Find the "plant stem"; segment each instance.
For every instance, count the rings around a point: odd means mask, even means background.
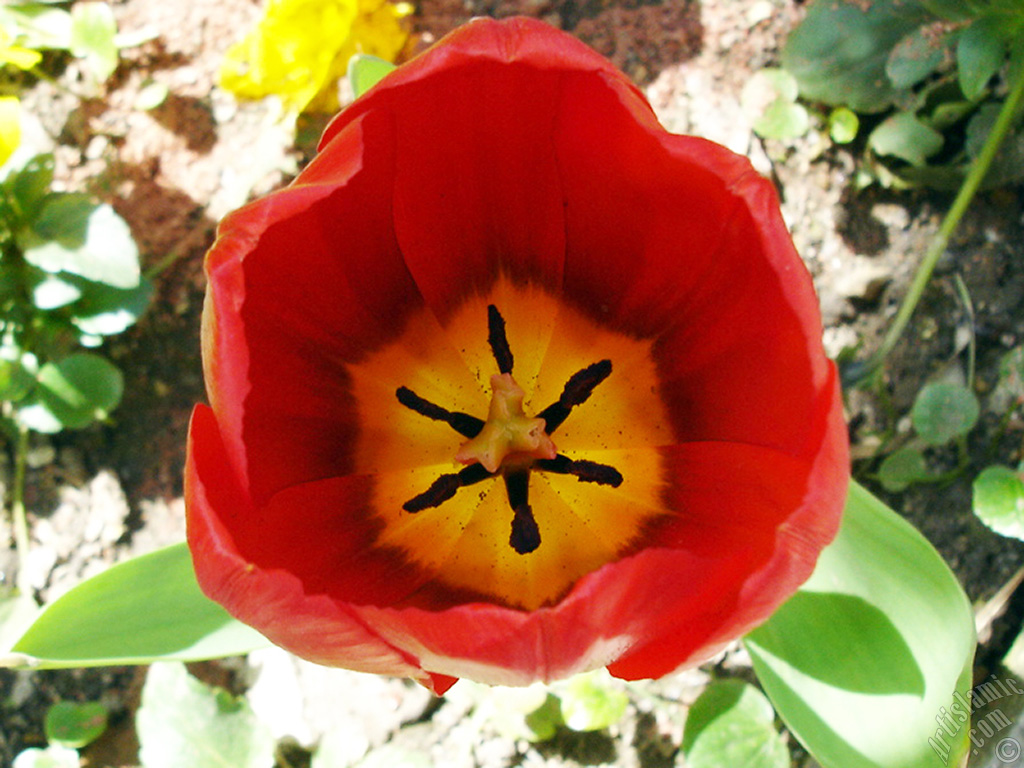
[[[900,339],[923,294],[938,261],[987,174],[998,150],[1011,127],[1024,95],[1024,70],[1021,70],[1001,108],[995,123],[980,153],[972,165],[951,207],[947,213],[916,272],[912,283],[879,349],[865,362],[851,367],[847,377],[855,382],[863,380],[879,369]]]
[[[15,449],[15,459],[12,494],[11,516],[18,562],[17,588],[22,595],[29,595],[31,591],[28,579],[27,561],[29,548],[29,535],[24,500],[24,494],[26,475],[29,431],[26,427],[19,425]]]

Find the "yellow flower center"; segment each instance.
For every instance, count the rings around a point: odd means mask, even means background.
[[[580,577],[635,550],[671,510],[661,451],[676,442],[661,398],[651,339],[638,339],[601,326],[542,288],[514,284],[502,278],[483,295],[473,295],[440,321],[426,308],[412,315],[395,341],[345,368],[358,421],[352,472],[376,478],[368,503],[377,532],[374,544],[431,576],[432,588],[530,610],[556,602]]]

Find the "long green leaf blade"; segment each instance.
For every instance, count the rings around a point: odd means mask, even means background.
[[[47,607],[13,647],[11,657],[0,660],[0,665],[48,668],[141,664],[162,660],[190,661],[243,654],[268,644],[267,640],[250,628],[234,620],[224,609],[204,596],[196,583],[188,548],[183,542],[122,563],[80,584]]]
[[[938,765],[956,765],[966,749],[968,728],[950,713],[968,692],[976,640],[972,610],[959,584],[943,560],[920,533],[864,489],[853,482],[838,538],[823,553],[812,577],[803,588],[745,640],[761,684],[790,729],[825,768],[934,768]]]

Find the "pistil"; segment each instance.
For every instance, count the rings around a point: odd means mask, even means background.
[[[612,363],[606,359],[592,364],[572,375],[557,400],[531,419],[523,410],[524,393],[512,376],[514,359],[506,334],[504,318],[493,304],[488,306],[488,342],[500,372],[491,377],[492,397],[487,418],[483,420],[462,412],[447,410],[420,397],[406,387],[400,387],[395,393],[401,404],[428,418],[444,422],[468,440],[459,447],[454,459],[468,466],[458,472],[443,474],[425,491],[403,504],[403,510],[412,513],[439,506],[456,495],[458,489],[500,474],[504,480],[509,503],[513,513],[509,544],[515,552],[526,555],[541,545],[541,534],[529,501],[529,481],[532,470],[574,475],[579,481],[618,487],[624,478],[614,467],[587,460],[573,460],[557,452],[551,436],[576,407],[587,401],[597,386],[612,373]]]
[[[514,459],[515,463],[523,463],[533,459],[554,459],[558,452],[546,431],[546,421],[542,418],[528,418],[523,411],[522,403],[525,394],[509,373],[505,372],[491,377],[491,384],[493,392],[487,420],[479,434],[463,444],[455,456],[456,461],[465,464],[479,463],[492,473],[496,473],[506,460]]]

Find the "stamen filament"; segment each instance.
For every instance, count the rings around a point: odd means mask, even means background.
[[[542,459],[535,462],[535,469],[560,474],[567,474],[575,476],[582,482],[590,482],[613,487],[618,487],[624,481],[620,472],[612,466],[586,460],[572,460],[560,453],[556,458],[550,460]]]
[[[470,439],[477,436],[483,428],[484,421],[469,414],[461,412],[451,412],[422,398],[403,385],[395,392],[400,403],[417,413],[433,420],[445,422],[461,435]]]
[[[506,473],[504,477],[508,499],[514,514],[511,526],[509,541],[510,546],[519,554],[527,554],[537,549],[541,542],[539,529],[528,501],[530,469],[525,469]]]
[[[566,384],[557,402],[549,406],[538,414],[538,418],[544,419],[547,427],[546,432],[550,435],[556,428],[562,424],[569,415],[572,408],[585,402],[589,399],[595,388],[612,373],[612,364],[610,360],[606,359],[590,365],[572,375]]]
[[[484,480],[492,475],[481,465],[477,464],[466,467],[457,473],[443,474],[424,492],[414,497],[405,503],[402,508],[407,512],[414,513],[430,508],[439,506],[446,501],[454,497],[458,489]]]
[[[512,372],[514,360],[506,334],[504,319],[494,304],[490,304],[488,308],[488,341],[498,366],[500,373],[505,374]]]

